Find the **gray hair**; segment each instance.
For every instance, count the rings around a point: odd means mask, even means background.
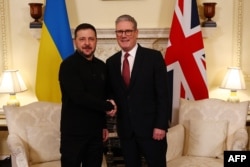
[[[128,21],[132,23],[134,27],[134,29],[137,29],[137,21],[134,19],[135,18],[129,15],[125,14],[120,16],[116,19],[115,24],[117,25],[119,22],[124,21]]]

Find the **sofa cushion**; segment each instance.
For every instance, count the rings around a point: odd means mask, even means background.
[[[228,126],[228,122],[226,121],[214,121],[194,120],[190,120],[190,128],[188,144],[188,150],[187,155],[205,157],[219,157],[224,154],[223,153],[225,148],[225,143],[227,134]]]
[[[51,161],[60,160],[60,154],[59,150],[60,144],[60,134],[59,129],[56,128],[50,125],[44,126],[46,125],[44,125],[40,126],[28,127],[26,129],[28,142],[29,144],[29,154],[30,160],[32,164]]]
[[[181,157],[168,162],[167,165],[167,167],[223,167],[223,160],[221,159],[212,158],[204,157],[185,156],[184,156]]]
[[[219,121],[223,120],[228,121],[228,130],[226,143],[226,147],[227,151],[232,149],[234,134],[237,130],[241,128],[245,128],[245,124],[247,116],[248,106],[248,101],[243,102],[235,103],[228,102],[220,99],[215,99],[209,98],[211,99],[196,100],[198,101],[182,99],[180,100],[179,117],[179,123],[185,126],[185,138],[184,155],[188,154],[187,153],[188,139],[188,135],[190,130],[189,125],[189,120],[193,119],[206,120],[210,120]]]
[[[183,125],[179,124],[175,126],[168,129],[167,136],[167,142],[168,144],[166,157],[167,161],[171,161],[171,160],[182,156],[183,152],[184,142],[184,137],[185,131]]]

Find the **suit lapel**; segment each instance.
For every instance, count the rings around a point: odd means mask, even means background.
[[[129,89],[132,87],[135,82],[137,74],[138,75],[139,75],[142,63],[144,58],[143,53],[143,49],[138,43],[138,49],[137,49],[135,58],[133,68],[131,74],[131,78],[130,82]],[[116,76],[118,76],[117,81],[121,83],[120,85],[122,85],[123,89],[128,89],[123,80],[123,78],[121,72],[121,53],[122,55],[121,51],[117,53],[114,65],[115,65],[114,69],[116,70],[113,72],[117,73]]]
[[[130,83],[129,87],[131,88],[133,85],[136,79],[136,76],[139,75],[139,70],[140,72],[142,61],[143,63],[143,58],[144,58],[142,53],[142,49],[143,49],[139,44],[138,47],[135,58],[133,68],[132,70]]]

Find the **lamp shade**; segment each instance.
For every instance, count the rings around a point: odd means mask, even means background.
[[[27,90],[27,88],[18,70],[5,70],[3,73],[0,83],[0,93],[6,93],[13,94]]]
[[[235,67],[229,67],[227,70],[227,72],[222,83],[220,87],[223,88],[233,90],[239,90],[246,89],[245,82],[242,72],[240,69],[241,68]]]

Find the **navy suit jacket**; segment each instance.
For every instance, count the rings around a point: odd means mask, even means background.
[[[169,117],[171,110],[169,107],[169,102],[167,77],[167,73],[165,64],[161,52],[152,49],[141,47],[139,44],[136,54],[133,68],[131,74],[131,78],[129,87],[127,88],[123,80],[121,73],[121,51],[117,52],[106,61],[108,73],[108,81],[112,98],[114,99],[117,104],[118,109],[117,114],[117,128],[119,137],[122,138],[130,137],[133,135],[144,138],[152,137],[153,133],[153,128],[159,128],[164,130],[168,130],[169,122],[170,118]]]

